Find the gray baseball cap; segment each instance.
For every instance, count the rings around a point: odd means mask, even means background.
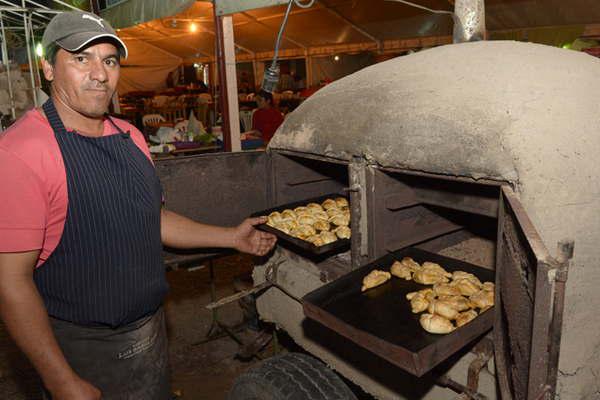
[[[104,20],[96,15],[81,11],[71,11],[58,14],[50,21],[43,33],[42,44],[45,49],[49,44],[54,43],[66,50],[73,52],[81,49],[94,40],[101,38],[106,38],[122,49],[121,53],[126,59],[128,55],[128,50],[125,44],[116,34],[113,28]]]

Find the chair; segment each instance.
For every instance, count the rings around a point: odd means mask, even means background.
[[[185,120],[181,121],[176,124],[175,123],[174,129],[179,131],[182,132],[186,132],[189,121],[188,120]]]
[[[251,130],[252,129],[252,125],[253,111],[241,111],[239,112],[241,123],[242,121],[242,132],[246,132]]]
[[[162,115],[158,114],[147,114],[142,117],[142,122],[143,126],[153,125],[157,125],[161,122],[165,122],[166,121],[164,117]]]

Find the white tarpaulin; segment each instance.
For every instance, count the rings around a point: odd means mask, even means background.
[[[124,38],[129,51],[129,55],[128,59],[123,61],[121,71],[121,76],[118,88],[119,93],[126,93],[132,91],[155,91],[165,89],[168,74],[177,69],[182,62],[181,58],[144,41]]]

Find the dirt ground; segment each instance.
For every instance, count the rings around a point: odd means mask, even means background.
[[[185,400],[217,400],[226,398],[226,394],[234,378],[258,361],[245,362],[235,358],[239,345],[227,336],[206,342],[206,335],[210,330],[212,319],[212,313],[203,307],[210,302],[210,277],[208,265],[198,269],[190,272],[185,269],[169,271],[167,275],[171,290],[166,302],[166,310],[170,348],[170,358],[172,370],[172,387]],[[0,324],[0,400],[29,400],[40,399],[39,390],[39,381],[35,372]],[[251,270],[251,258],[237,255],[221,259],[214,262],[217,297],[221,298],[235,292],[232,285],[233,278]],[[220,309],[218,315],[220,321],[228,325],[236,325],[243,320],[242,311],[236,302]],[[238,334],[247,339],[254,335],[254,331],[243,331]],[[261,355],[267,357],[272,350],[268,346]]]

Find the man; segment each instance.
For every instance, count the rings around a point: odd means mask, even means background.
[[[282,123],[283,121],[283,115],[273,107],[273,97],[271,93],[261,90],[255,97],[258,107],[253,114],[252,121],[252,127],[253,131],[259,134],[262,139],[265,146],[266,146],[273,136],[275,132]]]
[[[107,117],[106,112],[119,78],[119,59],[127,56],[127,48],[107,23],[95,15],[81,12],[58,14],[49,24],[42,39],[47,54],[42,62],[44,76],[51,82],[51,97],[41,109],[31,110],[0,137],[0,196],[5,204],[0,210],[0,314],[9,332],[39,373],[49,396],[54,400],[125,399],[163,400],[169,398],[166,340],[162,303],[167,287],[161,254],[162,244],[177,248],[229,247],[255,255],[264,255],[274,247],[274,236],[255,230],[253,226],[265,220],[249,219],[233,229],[200,224],[162,208],[162,191],[141,132],[125,122]]]

